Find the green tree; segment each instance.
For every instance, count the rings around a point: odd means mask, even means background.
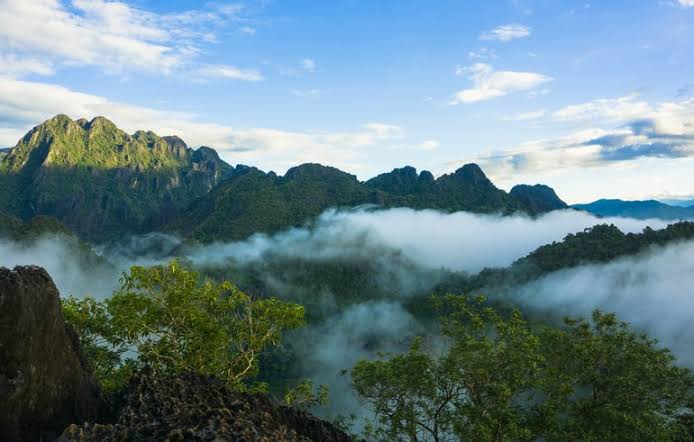
[[[186,269],[174,261],[169,264],[147,268],[134,266],[122,279],[120,288],[109,299],[100,303],[88,298],[82,300],[68,299],[63,303],[67,320],[76,328],[84,346],[92,357],[105,385],[119,383],[112,376],[126,366],[139,367],[146,366],[155,372],[166,374],[190,371],[214,376],[224,380],[234,389],[245,390],[258,372],[260,354],[280,341],[283,332],[303,325],[304,307],[274,299],[252,299],[227,280],[221,283],[202,281],[198,273]]]
[[[675,358],[667,349],[659,348],[657,341],[632,331],[628,324],[619,320],[612,314],[595,311],[590,320],[567,319],[563,328],[546,328],[541,332],[542,352],[545,362],[540,386],[547,396],[537,409],[545,436],[554,440],[570,438],[587,441],[632,440],[667,441],[683,437],[684,429],[679,421],[685,410],[690,409],[687,403],[691,398],[692,376],[690,370],[675,366]]]
[[[441,328],[445,344],[439,355],[424,351],[422,341],[417,339],[407,353],[398,355],[382,355],[378,360],[361,360],[350,372],[352,382],[358,396],[370,405],[376,417],[370,428],[372,436],[379,440],[429,441],[460,440],[502,441],[537,440],[586,440],[590,441],[645,440],[687,440],[684,423],[692,413],[688,405],[694,380],[690,371],[674,365],[674,358],[668,350],[659,348],[656,342],[632,331],[626,323],[617,321],[613,315],[595,311],[591,320],[567,320],[564,326],[533,330],[517,311],[503,316],[476,299],[448,296],[438,305],[442,311]]]

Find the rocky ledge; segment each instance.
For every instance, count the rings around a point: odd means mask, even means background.
[[[332,425],[302,411],[273,404],[266,396],[237,393],[228,390],[223,382],[209,377],[190,374],[163,378],[141,373],[133,378],[125,391],[124,404],[118,413],[115,424],[102,424],[71,425],[59,440],[63,442],[104,441],[147,441],[156,440],[179,441],[236,441],[297,442],[302,441],[351,442],[350,437]]]

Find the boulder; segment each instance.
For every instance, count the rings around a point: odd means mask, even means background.
[[[7,442],[53,440],[69,425],[99,418],[106,409],[97,386],[81,353],[76,335],[65,323],[62,315],[58,291],[47,272],[40,267],[26,266],[13,269],[0,268],[0,440]]]

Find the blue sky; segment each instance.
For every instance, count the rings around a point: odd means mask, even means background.
[[[644,198],[694,195],[694,0],[567,1],[547,0],[457,1],[251,1],[247,2],[58,0],[0,0],[0,146],[13,146],[26,130],[58,112],[77,118],[104,115],[129,132],[148,128],[162,135],[178,134],[192,146],[211,145],[231,164],[243,163],[284,174],[287,168],[306,161],[335,165],[364,179],[406,164],[441,175],[467,162],[477,161],[499,186],[506,189],[517,183],[547,182],[568,202],[588,201],[599,197]]]

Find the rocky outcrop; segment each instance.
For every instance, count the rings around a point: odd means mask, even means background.
[[[58,440],[62,442],[103,441],[148,441],[152,440],[191,441],[265,441],[270,442],[297,441],[346,442],[352,441],[349,436],[332,425],[305,412],[272,404],[266,396],[230,392],[221,381],[209,377],[194,375],[160,378],[145,374],[141,374],[132,379],[125,393],[124,403],[114,424],[102,424],[71,425]]]
[[[13,270],[0,267],[0,440],[9,442],[18,441],[53,440],[70,424],[99,418],[104,409],[99,390],[92,379],[87,366],[80,353],[78,341],[73,331],[66,326],[61,311],[58,291],[46,271],[38,267],[17,267]]]

